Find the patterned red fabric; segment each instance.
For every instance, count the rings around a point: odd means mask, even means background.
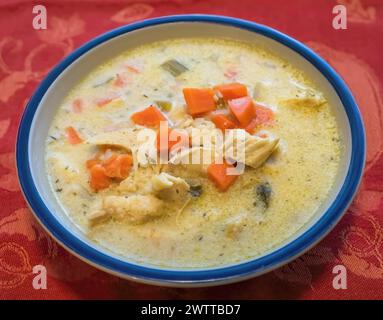
[[[0,6],[0,202],[2,208],[0,212],[0,299],[81,299],[88,298],[111,299],[115,298],[138,299],[148,298],[175,299],[218,298],[265,299],[353,299],[358,298],[383,299],[383,191],[382,120],[383,104],[382,100],[383,66],[381,61],[383,46],[383,2],[379,0],[330,0],[326,1],[304,0],[256,0],[136,0],[115,1],[85,0],[38,1],[48,10],[48,28],[45,32],[32,29],[32,1],[21,1],[2,0]],[[64,250],[42,230],[27,208],[19,189],[14,166],[14,145],[19,120],[28,99],[51,67],[78,46],[97,35],[113,28],[145,18],[179,13],[204,13],[230,15],[266,24],[301,40],[320,54],[343,76],[353,92],[363,113],[367,131],[368,149],[366,170],[358,195],[347,213],[336,228],[318,245],[308,253],[279,269],[257,278],[222,288],[175,289],[144,285],[120,279],[102,272],[82,262]],[[348,9],[348,30],[335,30],[332,26],[332,8],[338,4],[346,4]],[[38,264],[46,265],[48,272],[48,289],[35,291],[32,286],[32,267]],[[335,290],[332,285],[334,265],[343,264],[347,269],[347,290]]]

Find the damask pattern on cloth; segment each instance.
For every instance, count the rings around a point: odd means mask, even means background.
[[[383,69],[381,58],[383,31],[383,2],[375,0],[342,0],[326,1],[304,0],[289,1],[245,0],[238,1],[224,0],[164,0],[118,1],[84,0],[40,1],[48,10],[48,30],[36,30],[32,28],[32,2],[13,0],[5,0],[0,3],[0,253],[0,299],[20,299],[36,298],[69,299],[89,298],[108,299],[118,298],[133,299],[151,298],[156,299],[209,298],[276,299],[280,298],[295,299],[383,299],[383,218],[381,214],[383,210],[383,103],[382,99]],[[155,287],[131,282],[114,277],[89,266],[65,251],[41,228],[30,212],[21,194],[16,177],[14,146],[18,125],[23,109],[34,90],[53,65],[83,43],[101,33],[125,24],[152,17],[186,13],[205,13],[229,15],[265,24],[289,34],[305,43],[328,61],[342,76],[350,87],[359,105],[365,121],[368,146],[365,174],[356,198],[340,223],[324,240],[304,255],[279,269],[257,278],[220,288],[179,289]],[[346,5],[348,10],[348,30],[334,30],[331,23],[332,9],[337,4]],[[32,288],[33,266],[40,264],[46,266],[48,273],[48,290],[36,290]],[[339,264],[344,265],[348,272],[348,290],[336,290],[332,287],[333,267]],[[296,19],[296,12],[305,12],[305,19]]]

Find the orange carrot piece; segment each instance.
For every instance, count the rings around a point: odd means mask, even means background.
[[[257,104],[254,106],[255,114],[255,118],[253,118],[247,126],[241,127],[251,134],[253,134],[256,128],[263,125],[267,125],[272,124],[272,123],[274,119],[274,112],[270,109],[266,107]]]
[[[247,97],[238,98],[238,99],[229,100],[228,104],[231,111],[242,126],[247,126],[254,117],[255,115],[254,105],[252,100],[251,98],[247,96]]]
[[[125,179],[129,174],[133,164],[133,158],[132,156],[128,154],[123,154],[125,155],[120,155],[120,175],[122,179]]]
[[[67,137],[68,142],[73,145],[78,144],[83,142],[83,141],[80,137],[75,129],[71,126],[69,128],[68,126],[65,130]]]
[[[226,84],[215,86],[214,89],[215,90],[220,92],[224,100],[230,100],[239,98],[247,96],[247,87],[244,85],[240,83],[228,83],[230,84]]]
[[[274,118],[274,111],[269,108],[257,104],[255,105],[255,109],[257,125],[269,124],[273,122]]]
[[[156,106],[152,105],[142,111],[134,113],[131,117],[132,121],[137,124],[147,126],[155,126],[159,125],[161,121],[166,121],[166,118],[162,113]]]
[[[226,170],[229,168],[234,167],[234,166],[225,162],[226,163],[220,164],[210,164],[207,169],[208,178],[215,184],[218,189],[222,192],[226,191],[235,181],[238,177],[238,175],[228,175]]]
[[[112,178],[123,179],[127,178],[131,169],[133,163],[133,159],[131,155],[127,154],[117,154],[115,153],[105,160],[101,160],[97,157],[90,159],[86,161],[86,165],[91,175],[90,184],[93,189],[98,190],[103,189],[109,186],[112,182]]]
[[[79,99],[75,99],[72,103],[72,109],[74,113],[81,113],[83,109],[83,102],[82,100],[78,98]]]
[[[105,169],[106,168],[110,165],[114,163],[113,162],[117,159],[118,155],[117,153],[113,153],[110,157],[102,161],[102,165]]]
[[[187,107],[187,110],[190,115],[198,115],[207,112],[216,110],[216,104],[214,98],[214,92],[212,89],[198,88],[183,88],[183,92]]]
[[[227,129],[233,129],[237,128],[237,124],[227,116],[223,114],[215,114],[217,115],[212,115],[212,117],[211,118],[216,127],[222,130],[223,131]]]
[[[256,118],[254,118],[245,126],[241,126],[241,129],[243,129],[248,132],[248,133],[253,134],[258,125],[257,124]]]
[[[122,155],[113,154],[113,155],[104,161],[103,166],[105,169],[105,173],[108,177],[112,178],[125,179],[129,174],[133,161],[132,156],[128,154],[120,154]]]
[[[90,170],[90,185],[92,189],[97,190],[101,190],[109,187],[112,181],[111,178],[106,175],[105,168],[100,164],[95,164]]]
[[[87,169],[91,169],[94,165],[102,163],[101,162],[101,160],[97,159],[90,159],[86,161],[86,165]]]

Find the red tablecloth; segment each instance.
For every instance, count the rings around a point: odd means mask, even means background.
[[[38,1],[46,6],[48,13],[48,30],[39,32],[32,28],[32,1],[2,0],[0,4],[0,252],[0,299],[20,299],[37,298],[41,299],[114,298],[142,299],[147,298],[178,299],[186,298],[301,299],[349,299],[360,298],[383,299],[383,219],[381,215],[383,209],[382,102],[383,63],[381,62],[383,46],[383,2],[379,0],[328,0],[324,1],[308,0],[258,0],[178,0],[104,1],[100,0],[58,1]],[[358,195],[347,213],[336,228],[318,245],[308,253],[286,266],[260,277],[223,288],[171,289],[138,284],[111,276],[87,265],[65,251],[41,229],[27,208],[19,189],[14,166],[14,144],[19,120],[26,102],[49,69],[67,54],[86,41],[103,32],[127,23],[146,18],[179,13],[208,13],[234,16],[262,23],[278,29],[302,41],[322,55],[344,77],[354,94],[362,111],[367,129],[368,149],[366,170]],[[337,4],[346,4],[348,9],[348,30],[335,30],[332,26],[332,8]],[[32,286],[32,267],[38,264],[46,265],[48,273],[48,289],[35,291]],[[335,290],[332,285],[333,277],[332,268],[339,263],[347,268],[347,290]]]

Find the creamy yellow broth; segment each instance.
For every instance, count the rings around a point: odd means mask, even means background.
[[[84,78],[63,101],[52,123],[46,145],[46,167],[52,188],[66,213],[88,236],[91,240],[112,251],[134,261],[163,267],[186,268],[212,267],[242,261],[262,254],[276,246],[294,234],[313,217],[317,209],[328,195],[338,170],[341,143],[336,122],[331,107],[312,82],[300,71],[281,58],[254,46],[229,40],[197,39],[182,39],[156,43],[126,52],[99,67]],[[177,118],[177,113],[182,113],[185,107],[182,87],[207,87],[236,81],[245,84],[255,100],[271,108],[275,113],[275,123],[259,129],[280,138],[278,148],[262,166],[256,169],[246,167],[245,172],[226,192],[219,192],[206,176],[199,177],[202,183],[202,194],[198,197],[193,197],[183,210],[169,203],[166,213],[143,223],[133,224],[123,219],[111,218],[96,224],[89,224],[88,215],[105,195],[128,195],[132,192],[120,185],[96,192],[89,187],[89,175],[84,162],[92,156],[95,147],[85,143],[69,145],[65,136],[65,127],[74,126],[84,140],[103,132],[116,130],[132,126],[129,115],[159,100],[171,101],[172,109],[167,116]],[[176,77],[159,66],[168,59],[176,59],[189,70]],[[257,196],[257,185],[267,182],[271,187],[271,197],[267,208],[259,204]],[[83,102],[81,113],[73,112],[73,101],[80,98]],[[116,74],[124,75],[124,87],[116,86],[115,80]],[[100,99],[118,97],[103,107],[96,106]],[[145,174],[156,174],[156,167],[150,172]],[[132,193],[141,193],[139,188]],[[187,170],[180,175],[188,175]]]

